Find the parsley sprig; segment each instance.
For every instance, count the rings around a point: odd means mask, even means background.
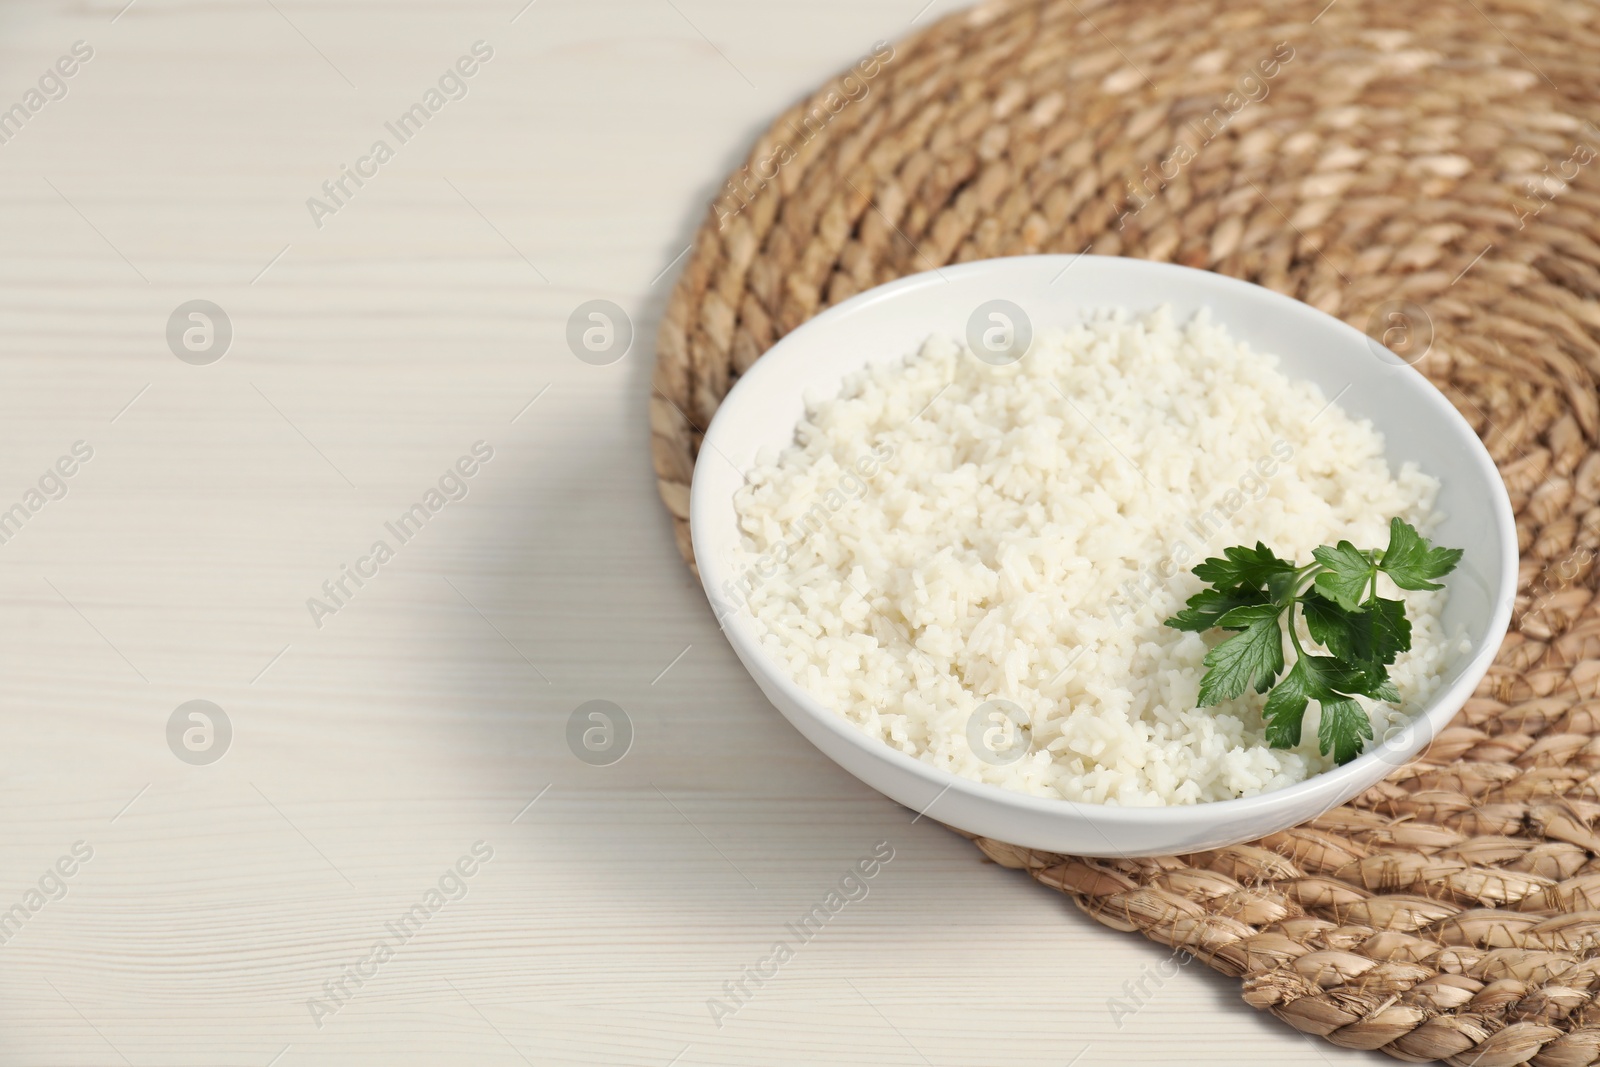
[[[1270,694],[1262,711],[1270,746],[1287,749],[1301,743],[1303,713],[1312,699],[1320,704],[1318,749],[1343,764],[1355,758],[1373,735],[1371,722],[1355,695],[1390,702],[1401,700],[1386,669],[1411,645],[1411,630],[1403,601],[1379,597],[1376,579],[1381,572],[1402,590],[1435,590],[1443,587],[1433,581],[1455,569],[1463,550],[1435,547],[1398,516],[1391,521],[1389,545],[1382,551],[1358,549],[1347,540],[1314,550],[1315,562],[1301,567],[1278,557],[1259,540],[1255,548],[1235,546],[1195,567],[1193,573],[1210,586],[1189,599],[1186,608],[1165,622],[1175,629],[1200,632],[1215,628],[1236,632],[1208,652],[1198,698],[1202,707],[1238,697],[1248,689]],[[1308,653],[1296,630],[1294,614],[1298,606],[1310,637],[1330,655]],[[1286,630],[1297,659],[1286,675],[1283,636]]]

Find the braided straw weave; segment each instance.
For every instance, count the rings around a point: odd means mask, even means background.
[[[1501,467],[1516,513],[1522,560],[1516,615],[1496,664],[1458,718],[1421,758],[1346,806],[1259,842],[1194,855],[1117,862],[1047,854],[980,839],[986,855],[1064,893],[1101,923],[1179,948],[1242,981],[1244,999],[1304,1032],[1411,1061],[1571,1067],[1600,1061],[1600,657],[1593,551],[1600,545],[1600,243],[1600,129],[1600,8],[1535,0],[1345,0],[1272,3],[1050,0],[989,4],[942,20],[788,111],[760,140],[701,228],[660,330],[651,411],[655,471],[686,559],[689,481],[701,433],[733,381],[779,337],[823,308],[874,285],[950,262],[1012,254],[1085,250],[1172,261],[1253,280],[1368,329],[1374,308],[1392,299],[1412,302],[1432,324],[1432,344],[1417,364],[1472,423]],[[1274,76],[1244,79],[1285,46]],[[1173,166],[1179,143],[1193,158]]]

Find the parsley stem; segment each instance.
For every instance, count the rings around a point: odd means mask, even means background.
[[[1322,565],[1315,562],[1295,570],[1291,588],[1293,592],[1293,601],[1297,601],[1310,587],[1315,582],[1315,574],[1323,569]],[[1312,582],[1303,587],[1299,583],[1308,576],[1312,577]]]
[[[1287,608],[1288,620],[1286,629],[1296,653],[1297,659],[1305,656],[1305,652],[1298,637],[1295,625],[1295,605],[1300,601],[1296,598],[1291,600]]]

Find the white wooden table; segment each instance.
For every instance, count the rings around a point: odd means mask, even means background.
[[[922,0],[536,0],[356,0],[336,5],[296,0],[82,0],[0,7],[0,109],[19,103],[0,145],[0,510],[20,505],[0,532],[0,709],[0,1064],[60,1064],[1000,1064],[1378,1062],[1311,1042],[1241,1004],[1234,984],[1192,964],[1174,976],[1161,948],[1099,927],[1067,903],[857,783],[813,750],[764,702],[716,631],[698,587],[677,558],[648,463],[646,416],[651,340],[678,262],[712,192],[771,114],[882,39],[904,36]],[[580,362],[564,340],[569,314],[589,299],[612,299],[632,315],[634,347],[610,366]],[[632,749],[609,767],[583,763],[567,745],[569,716],[590,699],[615,702],[633,723]],[[803,945],[787,929],[881,841],[894,852],[857,899]],[[494,453],[422,527],[404,543],[388,528],[481,441]],[[463,57],[473,72],[404,143],[387,128]],[[219,360],[220,318],[168,320],[191,300],[220,307],[233,335]],[[783,940],[797,947],[761,984],[744,977]],[[1141,1008],[1119,1015],[1108,1002],[1144,976]],[[368,175],[329,202],[342,165]],[[175,709],[197,699],[224,711],[199,720]]]

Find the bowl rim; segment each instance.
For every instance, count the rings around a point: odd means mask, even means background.
[[[738,607],[716,616],[718,624],[748,671],[760,671],[763,690],[773,684],[812,721],[867,755],[919,778],[938,793],[933,802],[949,792],[1039,816],[1132,826],[1159,824],[1175,830],[1194,829],[1235,818],[1242,820],[1320,793],[1338,796],[1324,811],[1348,800],[1350,780],[1360,778],[1385,755],[1377,745],[1351,761],[1282,788],[1248,796],[1192,804],[1136,806],[1068,800],[1025,793],[961,776],[902,752],[869,735],[782,672],[750,630],[747,612]],[[779,339],[738,379],[722,401],[705,434],[695,464],[695,473],[718,448],[729,421],[724,414],[759,393],[765,379],[781,372],[779,366],[801,343],[796,341],[862,309],[956,277],[979,276],[1020,263],[1064,270],[1078,261],[1116,262],[1115,269],[1171,276],[1203,276],[1206,282],[1303,316],[1316,328],[1342,335],[1348,343],[1376,344],[1366,334],[1309,304],[1257,284],[1212,271],[1128,257],[1079,253],[1014,256],[975,260],[908,275],[861,292],[815,315]],[[1498,491],[1489,503],[1501,552],[1501,574],[1486,635],[1452,683],[1436,692],[1411,722],[1428,722],[1428,730],[1417,730],[1401,761],[1372,781],[1383,780],[1422,750],[1458,713],[1496,657],[1510,624],[1520,560],[1512,508],[1499,471],[1477,434],[1437,387],[1411,365],[1390,366],[1400,374],[1395,387],[1408,390],[1461,438],[1466,456]],[[707,513],[717,505],[703,478],[693,477],[690,496],[690,532],[700,579],[715,614],[725,570],[706,543]]]

